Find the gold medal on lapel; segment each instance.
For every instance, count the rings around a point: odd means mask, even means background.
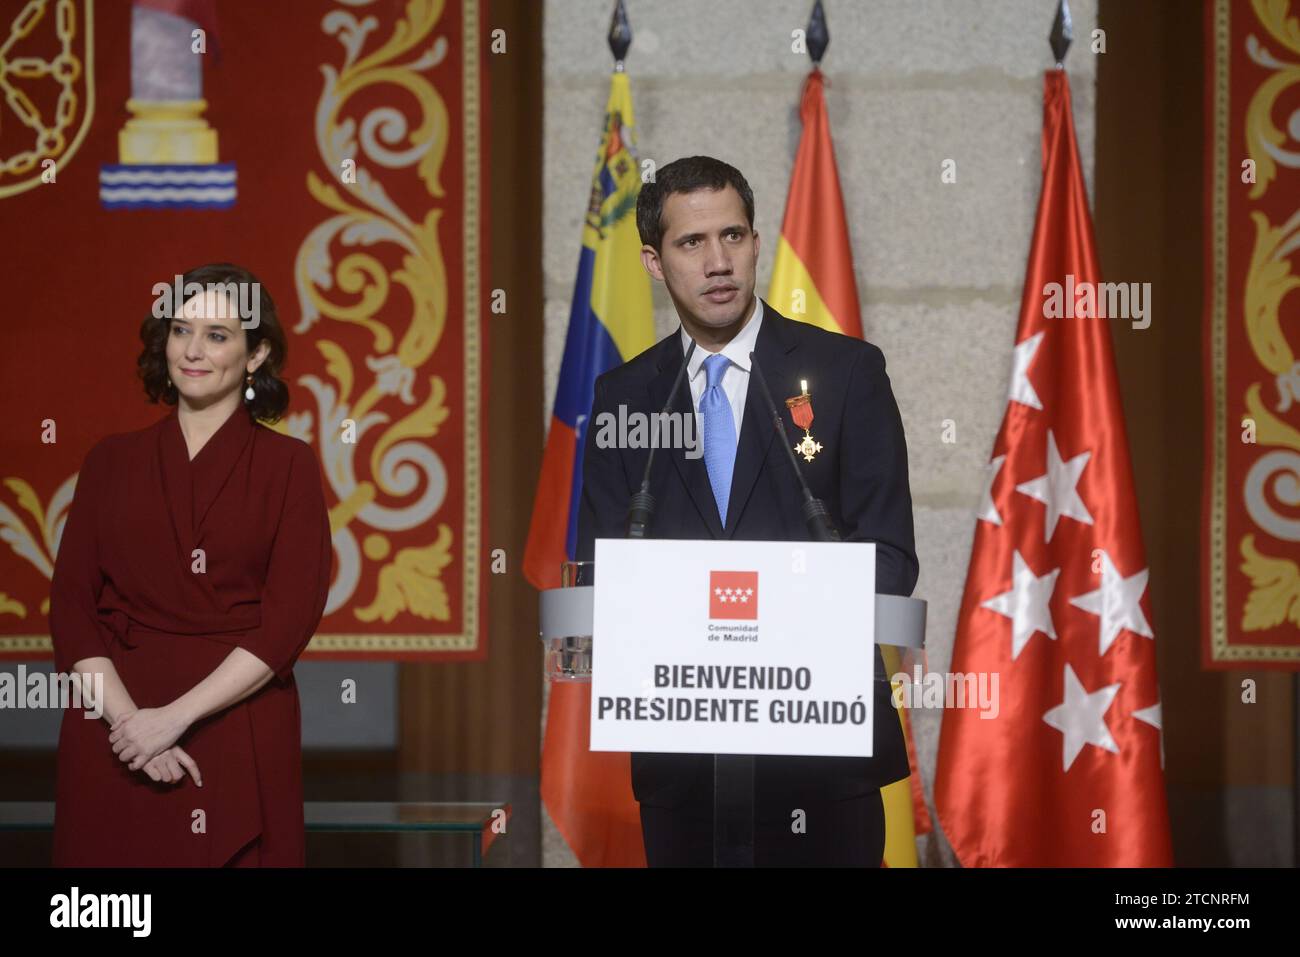
[[[806,380],[801,380],[801,394],[785,400],[796,426],[803,429],[805,433],[804,438],[794,446],[794,451],[804,457],[807,462],[811,462],[816,454],[822,450],[822,445],[814,440],[809,431],[813,418],[813,412],[810,393],[808,392]]]

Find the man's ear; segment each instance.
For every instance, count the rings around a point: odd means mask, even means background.
[[[648,274],[657,281],[664,282],[664,276],[661,263],[657,252],[652,245],[642,245],[641,252],[641,259],[643,266]]]

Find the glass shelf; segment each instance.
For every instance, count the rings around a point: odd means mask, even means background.
[[[492,825],[499,820],[503,827],[512,812],[508,803],[382,802],[309,802],[303,804],[307,832],[358,833],[402,832],[437,833],[459,833],[473,836],[472,866],[481,867],[483,857],[496,834]],[[0,831],[47,831],[54,827],[54,802],[0,802]]]

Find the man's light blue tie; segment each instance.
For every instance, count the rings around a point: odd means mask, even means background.
[[[721,383],[730,360],[720,354],[714,354],[705,359],[703,364],[706,372],[706,387],[700,401],[700,410],[703,421],[704,461],[718,508],[721,524],[725,527],[736,452],[736,431],[730,403]]]

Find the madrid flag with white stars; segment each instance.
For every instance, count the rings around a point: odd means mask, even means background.
[[[1172,857],[1165,790],[1155,643],[1149,615],[1148,577],[1111,341],[1112,322],[1094,289],[1100,277],[1065,72],[1054,69],[1045,75],[1042,188],[1028,263],[1005,414],[995,443],[958,619],[951,673],[998,673],[998,709],[948,708],[942,721],[934,802],[942,827],[962,866],[1171,866]],[[1062,288],[1077,298],[1060,310]]]

